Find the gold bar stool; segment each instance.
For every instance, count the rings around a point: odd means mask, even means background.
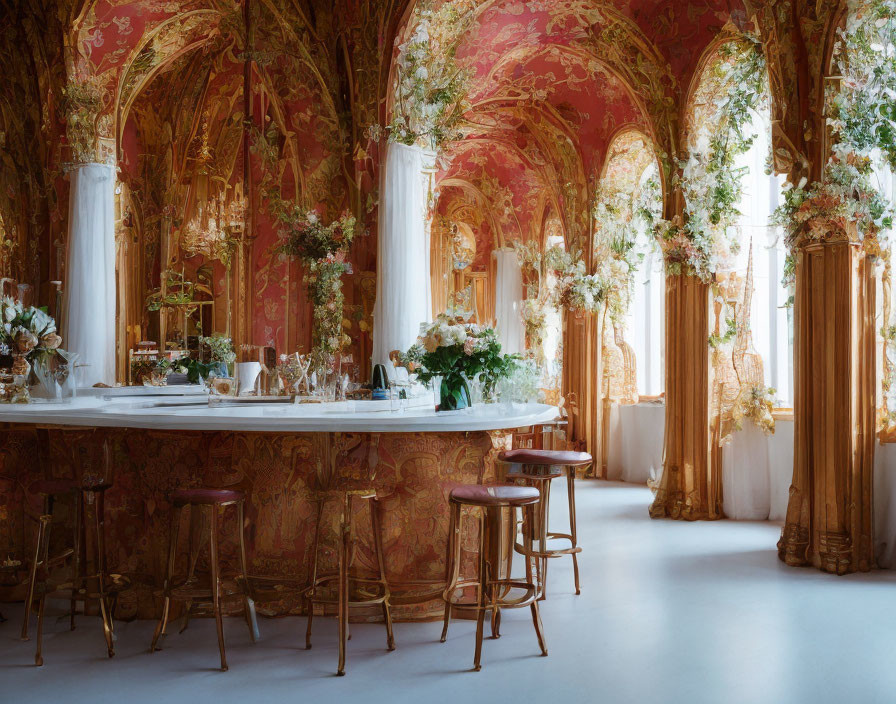
[[[449,499],[451,508],[448,553],[449,581],[443,595],[446,604],[441,642],[445,642],[453,606],[477,610],[477,622],[474,670],[480,671],[485,612],[491,609],[493,634],[497,637],[497,627],[500,617],[500,609],[530,607],[537,638],[543,657],[548,654],[538,607],[538,585],[531,580],[527,557],[527,579],[499,578],[500,566],[492,564],[489,558],[492,551],[490,525],[500,524],[505,509],[510,510],[510,523],[515,526],[515,508],[533,506],[539,502],[540,493],[536,488],[511,485],[467,485],[452,490]],[[462,519],[461,510],[463,506],[480,508],[479,557],[477,599],[475,603],[463,603],[453,601],[459,582],[462,536]],[[511,589],[524,589],[523,595],[512,599],[508,597]]]
[[[592,456],[584,452],[526,449],[517,449],[499,453],[498,460],[521,467],[507,471],[506,479],[522,481],[538,489],[541,499],[538,504],[527,509],[523,530],[524,543],[515,545],[516,552],[536,560],[537,581],[540,587],[540,598],[544,599],[546,591],[548,559],[571,555],[574,569],[575,593],[580,595],[580,583],[577,556],[582,550],[577,543],[575,500],[575,477],[577,468],[592,464]],[[551,481],[562,476],[564,468],[566,470],[570,533],[558,533],[549,531],[549,510]],[[566,548],[550,549],[546,544],[553,539],[568,540],[570,545]]]
[[[42,641],[45,601],[48,596],[67,593],[70,600],[70,628],[74,631],[77,601],[83,602],[85,614],[91,601],[99,602],[108,656],[114,657],[114,630],[112,616],[118,593],[129,586],[129,581],[121,575],[109,574],[106,564],[105,549],[104,498],[106,490],[112,487],[111,482],[87,480],[83,484],[72,480],[40,480],[30,485],[30,492],[44,496],[44,513],[40,517],[34,557],[31,564],[25,613],[21,636],[23,640],[28,640],[29,617],[36,597],[38,606],[35,665],[43,665]],[[67,495],[74,499],[75,515],[72,546],[55,556],[49,556],[51,527],[54,521],[54,508],[57,500]],[[70,581],[55,581],[51,576],[51,569],[72,559]],[[92,524],[90,551],[87,546],[88,524]],[[88,573],[88,564],[92,571]]]
[[[252,642],[256,641],[257,628],[254,604],[250,596],[250,586],[248,576],[244,532],[244,496],[237,490],[199,488],[176,490],[171,497],[172,507],[167,568],[162,594],[164,599],[161,618],[155,630],[151,645],[150,652],[157,651],[160,638],[166,634],[171,600],[187,602],[184,625],[181,632],[186,629],[195,601],[211,602],[215,618],[222,671],[227,671],[223,625],[223,602],[226,596],[219,561],[219,509],[231,506],[237,506],[240,569],[242,582],[238,586],[244,603],[244,611]],[[194,575],[198,552],[191,546],[190,563],[187,577],[175,586],[174,574],[180,518],[184,507],[190,507],[191,529],[195,529],[197,514],[204,510],[207,514],[209,525],[208,533],[211,571],[209,584],[202,584]]]
[[[388,651],[395,650],[390,601],[391,595],[386,573],[378,502],[375,490],[371,488],[359,489],[334,488],[317,492],[314,498],[318,504],[311,558],[309,586],[306,593],[307,622],[306,639],[306,649],[310,649],[315,604],[335,605],[337,609],[338,632],[339,642],[337,675],[345,675],[346,645],[348,638],[348,609],[381,604],[386,630]],[[378,572],[378,577],[367,578],[349,575],[354,552],[352,511],[354,499],[364,500],[369,509],[371,529]],[[337,501],[341,507],[338,552],[338,572],[318,575],[318,552],[324,507],[328,501]],[[336,585],[336,599],[325,599],[318,596],[318,589],[334,581]],[[350,599],[351,587],[353,583],[359,587],[356,591],[359,595],[354,600]],[[365,593],[364,587],[371,588],[369,593]]]

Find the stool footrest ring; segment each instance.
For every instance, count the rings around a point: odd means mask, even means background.
[[[537,585],[521,580],[505,579],[489,580],[488,585],[503,587],[524,589],[527,593],[518,599],[509,600],[501,598],[493,602],[484,602],[481,606],[477,603],[452,601],[446,590],[442,598],[453,607],[486,611],[496,608],[522,608],[530,605],[539,597]]]

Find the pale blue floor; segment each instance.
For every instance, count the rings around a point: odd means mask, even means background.
[[[446,644],[438,643],[440,624],[395,624],[396,652],[386,653],[384,630],[379,624],[353,625],[346,678],[336,678],[335,622],[330,619],[316,619],[314,650],[304,651],[304,619],[261,619],[262,641],[251,646],[242,620],[227,620],[229,673],[218,673],[213,620],[196,620],[184,635],[170,635],[164,652],[147,653],[153,622],[118,623],[117,657],[106,660],[99,622],[81,618],[79,630],[69,633],[66,622],[48,618],[44,668],[32,667],[33,645],[18,640],[22,607],[4,605],[8,622],[0,626],[0,702],[113,702],[123,704],[186,702],[397,702],[465,704],[469,702],[635,702],[705,703],[896,702],[896,574],[884,571],[838,578],[811,570],[787,568],[777,561],[775,550],[780,528],[770,523],[681,523],[648,519],[649,492],[645,487],[592,481],[578,483],[583,594],[574,597],[570,560],[552,562],[549,596],[542,609],[550,656],[540,657],[528,610],[505,612],[501,640],[484,642],[483,672],[471,673],[474,623],[454,621]],[[552,518],[562,525],[563,495],[557,490]]]

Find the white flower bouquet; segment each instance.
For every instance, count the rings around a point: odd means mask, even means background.
[[[43,356],[55,354],[61,345],[62,339],[57,333],[55,321],[45,310],[31,306],[26,307],[10,297],[3,297],[2,302],[2,325],[0,325],[0,355],[22,358],[32,361]]]
[[[433,323],[422,325],[418,341],[403,358],[420,367],[419,379],[424,383],[441,376],[439,410],[456,410],[470,406],[470,394],[466,379],[480,375],[486,388],[491,390],[499,379],[506,376],[519,359],[518,355],[503,355],[494,329],[465,322],[462,318],[455,318],[442,313]]]

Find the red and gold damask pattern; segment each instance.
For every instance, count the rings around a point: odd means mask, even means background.
[[[154,592],[164,577],[170,506],[166,497],[175,489],[196,486],[237,487],[245,491],[250,575],[305,580],[315,514],[313,492],[327,484],[327,435],[315,434],[208,433],[181,431],[113,430],[114,485],[106,497],[106,526],[108,561],[113,570],[133,575],[136,587],[122,596],[119,617],[157,618]],[[444,579],[448,523],[448,493],[456,485],[495,480],[497,452],[509,448],[509,436],[502,432],[382,434],[337,434],[339,482],[370,481],[377,489],[381,501],[387,569],[391,582]],[[32,542],[35,523],[25,517],[39,515],[38,499],[27,494],[27,486],[45,472],[54,477],[78,476],[72,461],[73,430],[49,429],[49,470],[38,467],[34,430],[4,430],[0,485],[4,489],[0,503],[0,554],[11,554],[24,561]],[[370,532],[360,528],[354,540],[358,548],[354,564],[362,570],[375,568]],[[441,602],[395,607],[397,618],[431,618],[442,613]],[[300,611],[303,602],[294,596],[275,603],[260,603],[261,612],[272,614]],[[333,511],[323,539],[336,546],[337,515]],[[224,542],[225,563],[236,565],[236,544]],[[366,516],[360,516],[357,526],[367,526]],[[475,547],[474,531],[469,544]]]
[[[393,40],[415,3],[410,0],[343,0],[339,2],[251,0],[248,29],[244,3],[237,0],[65,0],[46,10],[31,5],[4,28],[0,50],[6,74],[23,88],[0,107],[5,141],[0,147],[12,177],[0,205],[8,247],[0,251],[15,276],[45,288],[51,279],[63,279],[67,188],[61,166],[74,158],[117,159],[123,188],[118,238],[129,246],[122,262],[133,279],[119,309],[128,345],[157,333],[155,319],[144,310],[144,300],[166,270],[185,271],[188,277],[212,263],[216,305],[215,328],[224,329],[231,308],[237,342],[274,343],[282,350],[308,345],[309,313],[298,267],[276,254],[277,229],[265,211],[262,188],[273,182],[282,194],[332,214],[348,207],[373,237],[359,237],[350,256],[356,271],[373,271],[381,144],[369,127],[385,123]],[[488,221],[505,220],[479,257],[516,239],[539,238],[548,209],[558,214],[570,242],[587,239],[589,191],[613,133],[626,124],[637,124],[669,153],[673,144],[676,93],[700,50],[734,11],[719,3],[613,3],[590,0],[528,1],[470,0],[476,20],[459,48],[458,59],[474,72],[466,139],[451,149],[457,161],[438,177],[487,193]],[[182,229],[211,198],[231,194],[241,178],[243,64],[251,58],[252,118],[261,133],[272,131],[276,169],[266,183],[258,141],[251,140],[252,237],[228,278],[224,265],[182,250]],[[347,285],[348,308],[362,313],[354,319],[361,360],[366,354],[369,303],[359,277]],[[18,59],[22,46],[31,51],[32,59]]]

